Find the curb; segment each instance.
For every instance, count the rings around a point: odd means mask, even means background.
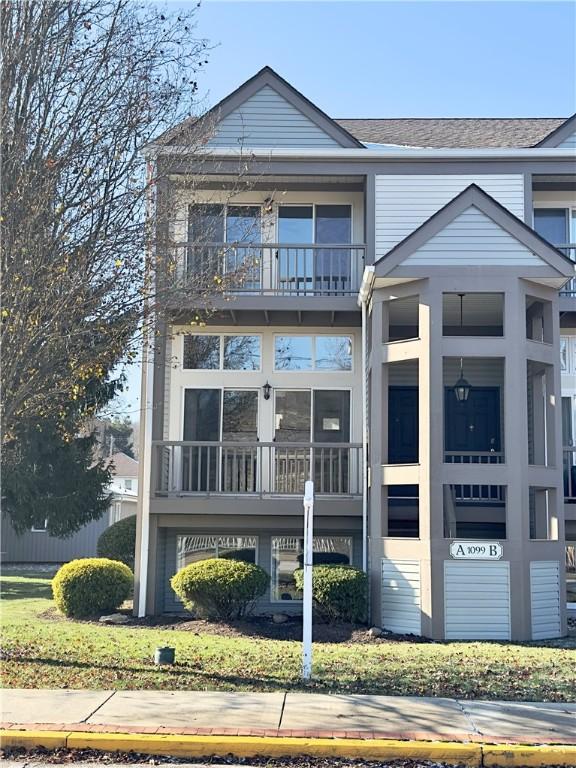
[[[135,752],[147,754],[191,758],[231,755],[241,758],[258,757],[294,757],[303,755],[317,757],[360,758],[378,760],[408,759],[438,761],[453,765],[463,765],[472,768],[505,768],[509,766],[543,768],[553,765],[569,768],[576,765],[576,746],[550,745],[533,746],[502,744],[498,745],[429,741],[401,741],[389,739],[363,739],[236,736],[203,736],[131,733],[102,733],[69,731],[15,730],[0,730],[0,743],[2,747],[91,749],[109,752]]]

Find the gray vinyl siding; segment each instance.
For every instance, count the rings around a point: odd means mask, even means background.
[[[510,639],[511,632],[510,621],[510,571],[508,562],[488,562],[470,561],[466,562],[444,561],[445,639],[450,640]]]
[[[188,535],[192,532],[190,528],[175,529],[164,529],[160,528],[159,533],[157,568],[157,584],[156,589],[158,613],[173,613],[180,614],[185,613],[184,607],[173,591],[170,585],[170,579],[177,571],[177,536],[182,535]],[[261,533],[257,531],[244,529],[238,526],[235,530],[230,529],[229,533],[244,535],[253,535],[258,537],[257,554],[257,562],[267,573],[271,573],[271,542],[272,536],[284,535],[281,531],[270,533]],[[269,592],[259,600],[254,613],[261,614],[284,613],[291,614],[301,614],[301,603],[288,601],[271,602]],[[361,568],[362,556],[362,544],[361,537],[348,531],[337,532],[331,529],[326,535],[352,537],[352,553],[353,565]],[[194,533],[222,534],[222,531],[211,531],[194,529]],[[294,531],[288,531],[288,535],[294,535]],[[322,530],[314,533],[321,534]]]
[[[576,150],[576,132],[575,132],[564,139],[561,143],[557,145],[557,148],[572,148]]]
[[[558,561],[534,561],[530,563],[531,613],[532,639],[539,640],[561,637],[560,586],[560,565]]]
[[[431,238],[406,259],[403,264],[413,266],[472,266],[481,264],[483,266],[542,266],[544,262],[537,256],[475,206],[471,206],[452,221],[440,232]]]
[[[420,578],[420,561],[414,561],[394,560],[382,558],[382,625],[385,629],[402,634],[421,635],[421,601]]]
[[[402,240],[472,183],[476,184],[522,220],[524,215],[524,177],[520,174],[459,174],[439,175],[376,175],[375,180],[375,214],[376,258],[380,257]]]
[[[209,147],[337,147],[341,145],[295,107],[287,101],[270,86],[264,86],[235,110],[221,120],[216,126],[214,135],[208,142]]]
[[[1,531],[2,535],[1,548],[2,563],[63,563],[73,559],[95,556],[98,537],[109,525],[109,515],[107,511],[101,519],[90,523],[68,539],[62,539],[48,535],[48,533],[30,531],[20,536],[15,532],[6,514],[2,515]]]

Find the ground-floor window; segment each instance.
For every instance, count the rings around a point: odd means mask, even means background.
[[[301,594],[296,590],[294,572],[303,566],[303,539],[295,536],[272,537],[271,544],[272,554],[271,577],[271,601],[301,601]],[[349,565],[352,561],[352,537],[315,536],[313,540],[314,564],[340,564]]]
[[[240,560],[256,564],[258,537],[252,536],[224,535],[179,535],[177,539],[177,569],[205,559],[216,558],[224,558]]]

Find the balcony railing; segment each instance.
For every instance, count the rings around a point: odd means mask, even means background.
[[[492,451],[472,452],[463,453],[451,451],[445,451],[444,463],[455,464],[500,464],[504,462],[504,453]]]
[[[179,267],[177,274],[184,288],[195,285],[200,274],[219,284],[223,281],[227,292],[234,294],[304,296],[354,296],[359,288],[364,267],[365,245],[336,244],[311,245],[307,244],[187,243],[176,245],[176,263]]]
[[[576,504],[576,446],[563,448],[563,469],[564,491],[565,502]]]
[[[303,494],[305,481],[312,477],[315,484],[315,494],[322,496],[336,496],[357,497],[362,494],[362,445],[356,444],[316,443],[204,442],[153,442],[153,491],[157,496],[222,495],[242,496],[248,494],[259,496],[268,495],[299,496]]]
[[[555,246],[573,261],[576,262],[576,243],[562,244]],[[567,296],[576,297],[576,278],[572,278],[560,291],[560,295]]]

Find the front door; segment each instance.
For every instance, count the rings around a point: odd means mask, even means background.
[[[474,454],[484,454],[497,453],[501,451],[500,423],[500,392],[498,387],[472,387],[466,401],[462,402],[458,401],[451,387],[446,387],[445,392],[445,450],[450,457]]]

